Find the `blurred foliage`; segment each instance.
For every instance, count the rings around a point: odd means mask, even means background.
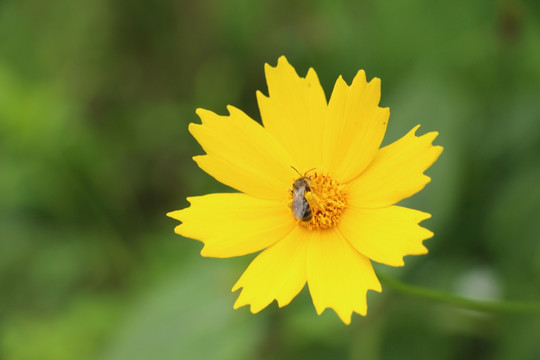
[[[434,182],[405,204],[434,214],[425,224],[437,234],[427,244],[430,255],[406,259],[407,268],[376,267],[406,281],[478,298],[540,300],[540,60],[540,3],[522,0],[438,1],[221,1],[19,1],[0,1],[0,339],[0,359],[300,359],[540,359],[540,320],[534,317],[485,315],[409,298],[389,291],[368,295],[370,310],[367,317],[354,316],[352,325],[346,328],[330,310],[317,317],[306,290],[287,307],[278,311],[276,303],[254,316],[245,307],[234,312],[231,286],[252,257],[224,260],[199,258],[200,243],[173,235],[174,222],[163,214],[187,206],[186,196],[228,190],[198,169],[190,158],[202,150],[190,136],[186,125],[197,120],[194,111],[199,106],[224,114],[228,103],[239,107],[259,121],[255,89],[266,91],[263,63],[275,64],[284,53],[302,76],[311,65],[316,69],[328,96],[339,74],[349,82],[360,67],[383,80],[382,105],[391,107],[391,120],[385,143],[394,141],[420,122],[422,132],[437,130],[445,152],[429,173]]]

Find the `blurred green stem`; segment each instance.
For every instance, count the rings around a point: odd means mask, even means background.
[[[422,298],[436,301],[448,304],[467,309],[493,313],[512,313],[533,314],[540,315],[540,302],[499,301],[483,301],[470,299],[442,292],[406,284],[383,274],[376,274],[381,282],[391,288],[402,293]]]

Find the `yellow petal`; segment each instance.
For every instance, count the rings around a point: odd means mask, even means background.
[[[192,134],[206,151],[207,155],[194,157],[194,159],[202,169],[219,181],[238,190],[256,197],[268,199],[283,199],[287,197],[287,192],[291,185],[291,166],[295,165],[292,159],[281,145],[261,126],[241,111],[229,105],[230,116],[219,116],[212,112],[198,108],[197,113],[202,121],[202,125],[190,123],[189,129]]]
[[[257,92],[257,98],[264,126],[288,151],[296,161],[299,171],[303,172],[319,165],[322,150],[320,144],[322,140],[323,126],[327,105],[325,95],[315,71],[310,68],[305,78],[299,77],[293,67],[287,61],[283,55],[279,59],[276,68],[265,64],[265,73],[268,86],[269,96],[264,96],[261,92]]]
[[[222,193],[188,198],[191,206],[185,209],[171,212],[166,215],[183,222],[175,228],[175,232],[180,235],[198,240],[205,243],[200,255],[223,258],[243,255],[258,251],[267,247],[282,239],[291,231],[295,224],[287,204],[274,201],[260,199],[243,194],[233,193]]]
[[[257,313],[276,299],[280,307],[287,305],[301,290],[306,282],[306,254],[309,242],[309,232],[296,226],[293,231],[285,238],[263,252],[255,258],[232,289],[234,291],[243,288],[234,306],[235,309],[248,304],[252,313]]]
[[[316,309],[319,315],[327,308],[333,308],[344,323],[349,324],[351,320],[352,311],[364,315],[367,311],[366,294],[369,289],[381,292],[381,286],[375,274],[369,259],[357,252],[336,230],[314,231],[308,251],[307,266],[307,276],[310,293]]]
[[[348,200],[350,205],[362,208],[375,208],[388,206],[396,203],[420,191],[431,179],[422,173],[435,162],[443,150],[442,146],[433,146],[432,142],[439,133],[431,132],[419,137],[415,135],[418,125],[402,138],[378,151],[373,160],[365,171],[357,178],[347,184]]]
[[[357,251],[374,261],[393,266],[404,266],[403,257],[407,255],[415,255],[424,254],[429,251],[423,246],[422,241],[433,236],[432,232],[418,225],[422,220],[430,218],[430,214],[407,208],[396,206],[374,209],[361,209],[348,207],[342,215],[338,227],[341,233]]]
[[[322,167],[332,173],[342,182],[346,182],[357,176],[368,166],[379,148],[385,133],[389,116],[389,109],[378,107],[380,96],[380,79],[374,78],[368,84],[364,71],[359,71],[349,87],[340,76],[337,80],[329,102],[323,144],[323,156]]]

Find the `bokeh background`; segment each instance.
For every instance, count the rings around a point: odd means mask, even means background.
[[[199,121],[194,112],[198,106],[226,114],[226,104],[236,105],[260,122],[254,91],[266,91],[263,64],[274,64],[284,54],[302,76],[314,66],[328,95],[340,73],[349,83],[358,69],[382,79],[382,105],[392,109],[385,145],[421,123],[420,133],[439,130],[438,143],[446,148],[440,160],[427,172],[433,180],[424,191],[403,204],[432,213],[433,218],[423,224],[435,232],[426,256],[406,258],[407,267],[395,269],[377,265],[376,269],[406,282],[474,298],[540,300],[540,2],[519,0],[395,1],[170,1],[118,0],[68,1],[0,1],[0,359],[103,359],[107,360],[170,359],[540,359],[540,318],[528,315],[493,315],[468,311],[404,295],[385,287],[382,294],[368,294],[369,314],[364,318],[354,314],[351,326],[345,326],[331,310],[317,317],[306,289],[288,306],[278,311],[276,303],[254,316],[247,308],[231,309],[236,296],[229,290],[253,256],[231,259],[200,258],[201,243],[172,234],[176,221],[165,217],[166,212],[187,206],[186,196],[229,190],[197,168],[191,157],[203,152],[187,131],[188,123]]]

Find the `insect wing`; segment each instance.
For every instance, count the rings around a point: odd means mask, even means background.
[[[308,202],[304,197],[305,191],[305,187],[294,188],[293,196],[292,209],[294,215],[296,219],[304,221],[308,221],[312,218],[312,214],[310,206]]]

